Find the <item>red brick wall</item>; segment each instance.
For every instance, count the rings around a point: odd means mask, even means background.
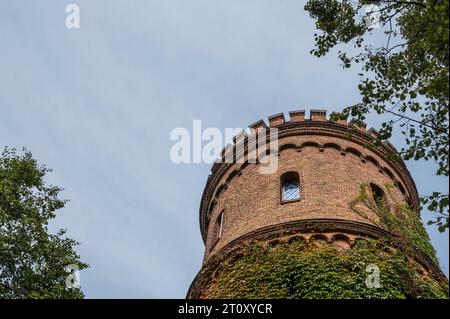
[[[259,228],[294,220],[317,218],[337,218],[372,223],[360,216],[349,208],[349,204],[358,194],[362,183],[375,183],[387,192],[385,184],[394,184],[394,180],[370,161],[363,162],[361,158],[349,151],[343,152],[331,147],[324,147],[321,152],[320,147],[306,146],[299,151],[293,147],[280,152],[277,172],[270,175],[263,175],[258,172],[258,164],[250,164],[243,169],[240,175],[233,177],[229,182],[226,189],[222,191],[212,212],[208,229],[204,262],[212,255],[234,239]],[[290,144],[300,145],[305,142],[314,142],[322,146],[331,143],[338,145],[341,149],[352,148],[358,150],[364,157],[370,155],[378,162],[380,166],[390,168],[389,163],[370,150],[350,140],[336,137],[317,135],[299,135],[286,137],[279,140],[279,145]],[[297,171],[300,176],[300,187],[301,197],[300,201],[282,204],[280,198],[280,176],[286,171]],[[213,228],[216,218],[223,211],[223,229],[221,238],[216,242],[213,235]],[[233,164],[217,185],[213,193],[225,182],[230,173],[242,164]],[[407,200],[398,188],[394,187],[391,192],[396,200]],[[390,169],[396,181],[401,179],[394,170]]]

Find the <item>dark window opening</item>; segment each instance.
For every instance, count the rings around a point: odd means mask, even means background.
[[[384,192],[378,185],[374,184],[370,184],[370,186],[373,198],[376,204],[379,209],[384,209],[388,208],[388,205],[385,193]]]
[[[212,214],[216,204],[216,200],[214,200],[211,204],[208,210],[207,215],[207,223],[209,224]]]

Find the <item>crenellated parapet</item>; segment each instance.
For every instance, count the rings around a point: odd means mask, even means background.
[[[269,134],[271,129],[276,129],[283,130],[295,126],[315,126],[316,124],[323,123],[334,125],[335,128],[345,129],[349,133],[365,133],[372,144],[379,136],[378,131],[373,128],[367,129],[367,124],[363,122],[359,122],[353,119],[349,122],[341,119],[335,120],[327,119],[327,111],[323,110],[311,109],[309,119],[305,118],[305,110],[289,111],[289,120],[285,119],[284,113],[278,113],[268,117],[267,124],[262,118],[250,125],[246,131],[243,131],[234,137],[233,143],[226,146],[221,153],[221,157],[212,168],[212,173],[216,170],[220,163],[226,162],[225,155],[232,150],[241,149],[252,146],[248,141],[262,132],[267,133],[267,140],[269,141]],[[387,141],[383,141],[381,146],[376,146],[384,153],[397,153],[396,149],[392,144]],[[244,154],[235,154],[234,159],[239,160],[239,156]],[[399,161],[400,166],[405,164]],[[356,138],[361,136],[357,134]],[[253,138],[255,142],[258,140]]]

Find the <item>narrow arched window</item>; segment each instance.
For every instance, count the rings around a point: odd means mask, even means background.
[[[280,179],[281,189],[281,201],[282,203],[287,202],[296,201],[300,199],[300,189],[299,174],[296,172],[287,172],[282,175]]]
[[[384,209],[388,208],[388,205],[386,196],[383,190],[378,185],[371,183],[370,186],[373,198],[376,204],[379,209]]]
[[[221,212],[216,221],[216,236],[219,240],[221,238],[223,230],[223,212]]]
[[[222,236],[223,228],[223,216],[224,212],[222,211],[216,219],[213,230],[212,237],[212,244],[211,249],[215,246],[221,237]]]

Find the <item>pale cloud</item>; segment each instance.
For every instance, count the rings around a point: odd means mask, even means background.
[[[81,8],[81,29],[65,29],[65,1],[30,1],[4,1],[0,6],[0,38],[3,44],[0,65],[0,145],[28,147],[38,160],[53,168],[49,181],[65,188],[64,195],[70,202],[51,227],[68,227],[70,235],[82,243],[78,250],[91,268],[81,272],[81,283],[87,297],[183,298],[201,264],[203,249],[198,222],[198,210],[200,199],[209,171],[209,165],[175,165],[170,162],[170,131],[176,127],[192,127],[192,119],[201,119],[204,127],[243,127],[269,115],[294,109],[325,108],[331,111],[358,101],[356,70],[343,71],[334,55],[317,60],[308,53],[313,45],[314,24],[303,10],[303,3],[295,0],[210,1],[84,0],[75,1]],[[430,191],[436,185],[445,190],[447,181],[430,177],[433,173],[427,164],[413,162],[410,166],[420,192]],[[448,234],[441,235],[431,231],[444,270],[448,273]],[[380,120],[373,118],[369,124],[376,125]]]

